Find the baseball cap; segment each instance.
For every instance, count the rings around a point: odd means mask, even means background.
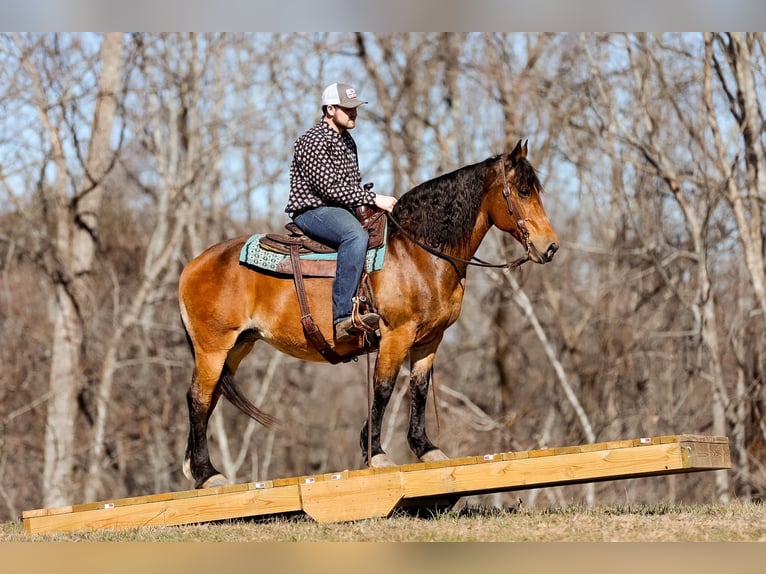
[[[322,95],[322,106],[331,105],[336,105],[348,108],[355,108],[363,104],[367,104],[369,102],[360,100],[355,89],[349,85],[341,83],[333,83],[325,88]]]

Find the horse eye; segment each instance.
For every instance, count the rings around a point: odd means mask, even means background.
[[[527,198],[531,197],[532,193],[531,188],[526,186],[525,186],[518,189],[518,195],[523,198]]]

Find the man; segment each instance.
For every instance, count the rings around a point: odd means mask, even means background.
[[[296,141],[290,172],[290,192],[286,210],[297,226],[310,237],[337,247],[337,266],[333,286],[333,324],[336,343],[351,342],[359,333],[362,326],[354,324],[352,316],[353,300],[364,267],[369,235],[354,215],[354,209],[361,205],[373,205],[390,212],[397,201],[393,196],[380,195],[362,188],[356,145],[348,130],[355,128],[358,106],[368,103],[359,98],[354,88],[346,84],[333,83],[324,90],[322,96],[322,119]],[[368,327],[377,328],[380,317],[372,312],[361,316],[361,321]]]

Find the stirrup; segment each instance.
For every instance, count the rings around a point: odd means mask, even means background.
[[[375,333],[379,328],[378,326],[380,318],[378,314],[373,312],[361,313],[360,310],[361,305],[369,306],[365,296],[352,297],[352,323],[355,328],[366,333]]]

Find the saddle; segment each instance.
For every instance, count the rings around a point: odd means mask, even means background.
[[[293,249],[297,247],[298,256],[313,254],[329,255],[337,252],[336,248],[317,241],[305,235],[299,227],[292,222],[284,226],[288,234],[280,234],[270,233],[263,236],[258,240],[261,248],[280,254],[291,255]],[[369,233],[368,249],[372,249],[380,246],[384,243],[386,223],[383,210],[365,205],[356,208],[355,214],[362,225]],[[334,277],[336,262],[333,258],[326,259],[300,260],[301,271],[303,275],[319,277]],[[276,271],[284,274],[293,275],[295,267],[292,258],[287,258],[278,265]]]
[[[336,263],[335,259],[321,260],[312,260],[300,259],[301,255],[310,253],[329,254],[336,252],[335,248],[323,244],[306,236],[293,222],[285,225],[288,235],[268,234],[259,239],[261,246],[272,251],[289,255],[277,268],[277,272],[292,275],[301,311],[301,321],[304,334],[311,345],[331,364],[348,361],[359,355],[359,350],[348,355],[341,355],[331,347],[312,317],[305,289],[304,275],[332,277],[335,273]],[[368,249],[381,246],[385,238],[385,211],[369,206],[359,206],[354,212],[362,225],[369,233]],[[368,275],[365,270],[362,275],[354,303],[353,317],[358,318],[361,313],[376,312]],[[360,346],[363,342],[366,352],[377,346],[377,336],[368,329],[360,332]]]

